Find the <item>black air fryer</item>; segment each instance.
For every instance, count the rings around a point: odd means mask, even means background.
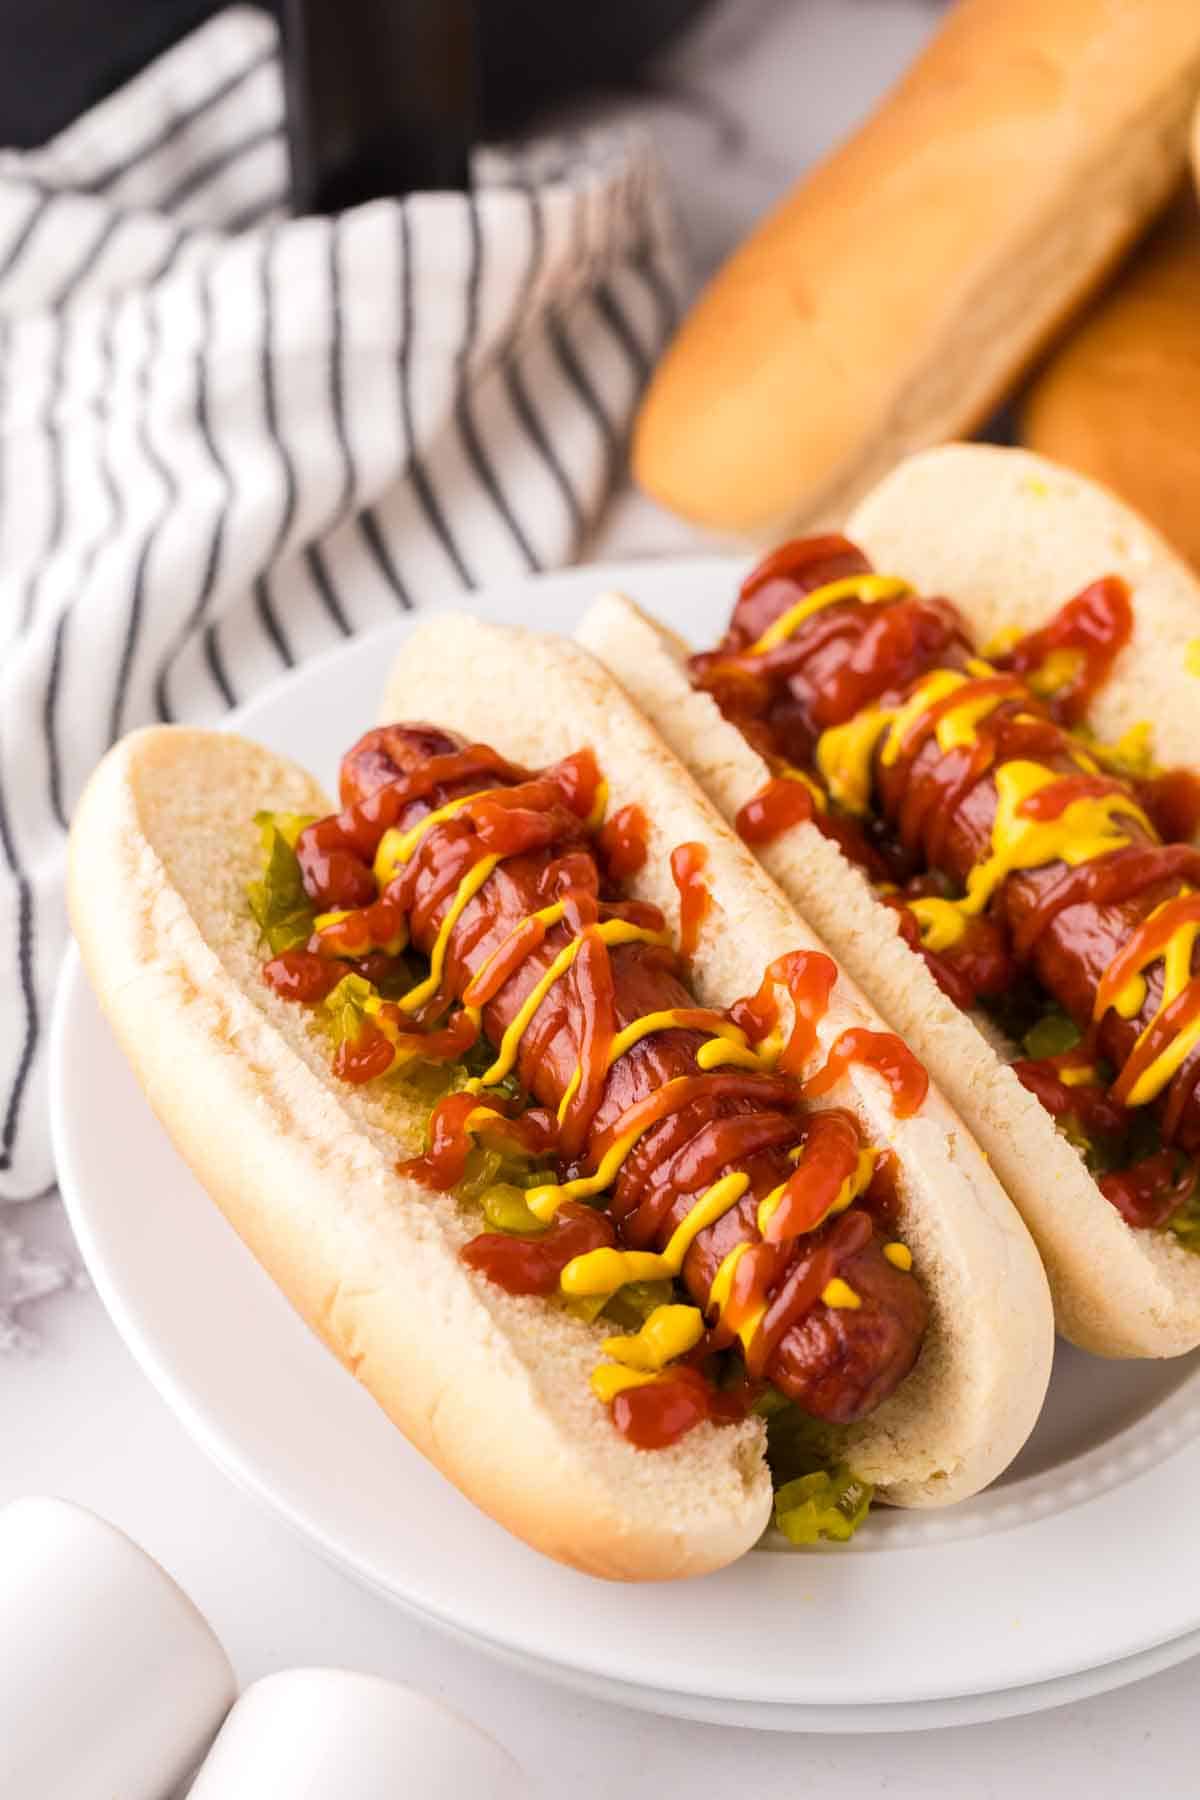
[[[383,193],[463,184],[471,142],[518,133],[545,107],[590,90],[632,86],[641,67],[703,10],[708,0],[605,0],[600,6],[573,0],[276,0],[285,35],[285,68],[297,210],[329,210]],[[214,0],[6,0],[0,9],[0,146],[20,148],[40,144],[220,7]]]

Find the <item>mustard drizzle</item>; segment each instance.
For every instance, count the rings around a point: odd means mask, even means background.
[[[1060,860],[1072,868],[1130,844],[1120,819],[1134,818],[1154,842],[1159,839],[1143,809],[1128,795],[1085,796],[1069,803],[1055,820],[1023,818],[1018,808],[1025,798],[1062,777],[1038,763],[1016,759],[996,768],[997,804],[989,856],[968,873],[965,894],[956,901],[924,896],[907,902],[920,927],[923,948],[942,952],[960,940],[971,917],[981,914],[1007,875]],[[966,673],[947,669],[930,670],[899,708],[864,707],[845,722],[820,734],[814,757],[831,799],[859,817],[869,810],[875,752],[885,767],[896,763],[904,743],[933,707],[958,692],[961,701],[941,714],[933,730],[942,753],[976,743],[978,723],[1021,690],[1015,679],[1012,694],[980,694],[977,686],[997,673],[984,658],[971,658]],[[1154,951],[1110,1003],[1121,1018],[1132,1019],[1144,1008],[1148,989],[1144,971],[1162,957],[1164,990],[1158,1007],[1136,1040],[1129,1060],[1136,1056],[1165,1012],[1188,988],[1200,924],[1184,919],[1163,949]],[[1154,1101],[1200,1043],[1200,1011],[1138,1076],[1123,1103],[1134,1108]],[[1135,761],[1153,773],[1149,724],[1133,725],[1117,746],[1070,747],[1071,759],[1087,774],[1109,766],[1119,773]],[[1049,697],[1077,678],[1081,652],[1070,649],[1050,652],[1042,666],[1024,677],[1024,684],[1038,697]],[[802,602],[789,611],[797,617],[769,643],[765,632],[753,650],[772,648],[806,617]],[[1071,1068],[1061,1076],[1071,1086],[1095,1077],[1095,1071]],[[1188,646],[1188,663],[1200,668],[1200,638]],[[1010,647],[1001,637],[991,647],[993,655]]]
[[[700,1233],[738,1204],[750,1186],[747,1174],[736,1170],[717,1179],[688,1211],[661,1253],[604,1248],[574,1258],[563,1271],[560,1286],[566,1296],[610,1297],[627,1282],[679,1278],[687,1252]],[[668,1363],[698,1344],[705,1328],[699,1307],[658,1307],[635,1337],[607,1339],[603,1349],[616,1360],[593,1371],[592,1388],[607,1403],[626,1387],[654,1380]],[[536,982],[503,1035],[494,1060],[484,1074],[465,1084],[468,1092],[479,1093],[503,1080],[515,1065],[524,1033],[554,985],[569,971],[589,934],[609,946],[635,942],[670,944],[670,934],[614,918],[587,926],[565,944]],[[524,1200],[535,1217],[548,1223],[565,1200],[588,1200],[612,1185],[636,1142],[662,1115],[618,1136],[591,1175],[527,1189]],[[441,923],[430,958],[430,974],[398,1001],[401,1010],[415,1012],[439,991],[452,932],[470,900],[478,894],[504,857],[490,852],[471,865],[461,879]],[[733,1021],[714,1022],[696,1056],[697,1067],[705,1071],[724,1065],[770,1070],[785,1038],[781,1027],[756,1050]],[[390,827],[378,845],[373,870],[382,889],[411,859],[428,833],[472,802],[502,790],[487,789],[449,801],[403,832]],[[852,594],[863,599],[885,599],[907,590],[906,584],[875,577],[858,577],[817,590],[795,609],[789,631],[818,608]],[[605,1071],[647,1034],[680,1026],[680,1009],[667,1009],[632,1021],[611,1039]],[[722,1260],[710,1287],[706,1310],[718,1323],[728,1303],[734,1270],[750,1243],[744,1240]],[[473,978],[478,983],[532,918],[549,929],[565,917],[566,902],[557,902],[526,917],[491,954]],[[866,1149],[824,1217],[846,1209],[869,1180],[876,1153]],[[846,1284],[835,1278],[821,1296],[831,1307],[860,1304]],[[602,824],[607,804],[608,784],[601,780],[586,826],[593,832]],[[747,1349],[767,1309],[766,1299],[737,1329]],[[498,1114],[483,1105],[469,1113],[463,1128],[473,1136]],[[781,1201],[786,1182],[759,1203],[759,1231]],[[393,1041],[400,1034],[375,1001],[364,1007]],[[558,1107],[559,1122],[564,1118],[583,1076],[578,1067]],[[467,1004],[465,1010],[478,1026],[483,1007]]]

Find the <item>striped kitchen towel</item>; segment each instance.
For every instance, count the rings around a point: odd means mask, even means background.
[[[150,720],[211,721],[283,670],[403,610],[460,590],[572,560],[618,478],[634,398],[673,321],[679,279],[655,161],[641,138],[596,136],[479,154],[471,193],[427,193],[365,205],[334,218],[286,219],[287,172],[276,26],[264,13],[238,6],[218,16],[40,151],[0,156],[0,1104],[0,1200],[44,1195],[54,1183],[46,1126],[46,1019],[66,936],[62,877],[66,823],[87,773],[118,734]]]

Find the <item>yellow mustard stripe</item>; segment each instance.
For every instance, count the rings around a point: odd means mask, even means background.
[[[655,1373],[623,1367],[613,1364],[601,1364],[593,1371],[589,1381],[593,1391],[604,1404],[610,1404],[621,1391],[654,1383],[659,1378]]]
[[[1057,1070],[1058,1077],[1064,1085],[1069,1087],[1076,1086],[1085,1086],[1097,1079],[1097,1069],[1092,1065],[1068,1065]]]
[[[862,1306],[861,1296],[847,1283],[840,1277],[834,1277],[823,1288],[821,1298],[826,1305],[833,1309],[855,1310]]]
[[[900,1242],[896,1241],[885,1244],[883,1248],[883,1254],[886,1260],[894,1266],[904,1272],[910,1271],[913,1265],[913,1260],[911,1252],[907,1246]]]
[[[314,931],[319,935],[341,923],[350,916],[355,909],[338,909],[317,915],[313,922]],[[392,939],[375,947],[390,955],[398,954],[407,942],[407,927],[402,915],[400,927]]]
[[[500,856],[493,854],[484,857],[470,868],[460,882],[452,902],[439,929],[431,955],[429,976],[406,993],[398,1002],[404,1012],[413,1013],[437,993],[441,982],[446,953],[450,936],[465,907],[486,882],[501,860]]]
[[[743,1241],[732,1249],[722,1261],[710,1287],[707,1308],[710,1314],[715,1311],[718,1321],[728,1307],[734,1274],[742,1256],[752,1247],[748,1241]],[[737,1326],[736,1334],[741,1342],[744,1350],[748,1350],[767,1310],[767,1302],[763,1302]]]
[[[909,584],[898,578],[869,573],[837,579],[813,590],[779,616],[750,648],[749,655],[760,655],[772,650],[790,638],[804,621],[818,611],[840,600],[853,598],[871,604],[899,597],[910,591]]]
[[[767,1303],[765,1302],[749,1315],[737,1328],[736,1334],[741,1342],[745,1351],[749,1350],[752,1341],[767,1311]]]
[[[718,1317],[728,1305],[733,1277],[739,1262],[750,1246],[749,1241],[744,1240],[732,1248],[722,1260],[710,1286],[706,1309],[711,1313],[715,1310]]]
[[[995,671],[987,664],[972,660],[968,665],[975,679],[949,669],[936,669],[922,680],[892,718],[880,759],[885,766],[893,766],[903,749],[904,742],[929,711],[956,693],[961,693],[962,698],[939,717],[934,731],[937,743],[943,754],[975,743],[978,724],[1019,692],[1019,686],[1015,681],[1011,693],[979,693],[979,681],[994,677]]]
[[[1118,1015],[1128,1020],[1136,1017],[1145,1004],[1147,993],[1147,983],[1143,973],[1135,972],[1113,998],[1111,1005]],[[1190,894],[1194,891],[1189,885],[1183,884],[1179,893],[1162,902],[1148,914],[1144,923],[1148,923],[1157,917],[1177,900]],[[1146,959],[1142,967],[1147,967],[1162,952],[1156,952],[1154,956]]]
[[[982,694],[966,693],[961,702],[950,708],[941,716],[935,728],[935,737],[939,748],[944,754],[960,748],[968,748],[976,742],[978,724],[1001,706],[1010,702],[1015,697],[1014,692]]]
[[[818,768],[832,799],[846,810],[861,817],[869,810],[872,781],[871,763],[878,742],[895,715],[890,709],[868,707],[853,715],[847,722],[824,731],[817,741],[815,756]]]
[[[1002,881],[1011,873],[1060,860],[1073,867],[1128,844],[1129,839],[1116,825],[1120,814],[1137,820],[1153,838],[1154,833],[1143,810],[1129,797],[1120,793],[1080,798],[1068,804],[1056,819],[1040,820],[1023,816],[1018,809],[1026,798],[1062,778],[1038,763],[1019,760],[1001,764],[995,773],[997,804],[993,824],[990,856],[970,870],[963,898],[953,901],[925,897],[908,903],[920,923],[923,947],[936,952],[947,949],[961,938],[968,918],[981,913]]]
[[[732,1032],[716,1034],[700,1047],[696,1054],[697,1067],[706,1073],[723,1066],[734,1066],[751,1070],[764,1070],[770,1067],[761,1049],[752,1048],[746,1041],[739,1042]]]
[[[670,1264],[675,1274],[681,1270],[686,1254],[700,1232],[716,1222],[741,1200],[750,1185],[750,1177],[742,1171],[736,1171],[723,1176],[704,1193],[695,1207],[691,1208],[672,1235],[664,1253],[664,1261]]]
[[[828,797],[823,788],[803,771],[788,764],[778,771],[778,778],[798,783],[808,790],[816,808],[820,811],[828,811]]]
[[[1140,1076],[1126,1098],[1125,1104],[1132,1107],[1143,1106],[1156,1098],[1200,1042],[1200,1015],[1184,1027],[1164,1050]]]
[[[585,821],[585,828],[590,832],[596,832],[604,820],[609,797],[609,786],[606,779],[601,778],[598,784],[593,805]]]
[[[491,788],[455,798],[429,813],[415,825],[402,832],[396,827],[389,828],[380,840],[374,863],[374,873],[381,888],[385,887],[395,874],[397,868],[408,863],[423,837],[435,827],[453,817],[470,803],[507,790],[499,788]]]
[[[1027,673],[1024,679],[1031,690],[1041,698],[1050,698],[1068,686],[1076,679],[1084,663],[1084,656],[1082,650],[1062,647],[1050,650],[1039,667]]]
[[[610,1337],[602,1345],[603,1353],[627,1367],[656,1372],[695,1347],[703,1337],[705,1328],[701,1311],[692,1305],[666,1304],[655,1308],[635,1335]]]
[[[708,1028],[713,1034],[709,1042],[701,1046],[696,1058],[698,1067],[706,1071],[724,1062],[738,1062],[739,1066],[758,1069],[761,1065],[759,1057],[748,1047],[744,1032],[730,1022],[721,1022]],[[650,1034],[682,1027],[680,1010],[672,1009],[647,1014],[632,1022],[613,1036],[606,1063],[606,1072],[639,1041]],[[559,1104],[558,1121],[562,1123],[581,1083],[581,1071],[577,1066]],[[729,1055],[720,1054],[723,1044],[728,1046]]]
[[[501,943],[487,958],[472,978],[470,985],[482,982],[495,961],[502,956],[517,935],[532,919],[539,921],[548,929],[562,920],[566,910],[566,903],[560,901],[527,916],[503,939]]]
[[[1163,952],[1163,986],[1161,999],[1154,1016],[1140,1034],[1130,1055],[1135,1056],[1163,1013],[1181,996],[1191,981],[1194,951],[1200,928],[1196,921],[1184,920],[1173,931]],[[1126,1099],[1126,1105],[1139,1106],[1147,1104],[1158,1096],[1200,1040],[1200,1018],[1183,1028],[1139,1076]],[[1148,985],[1141,974],[1132,977],[1116,997],[1115,1006],[1122,1017],[1133,1018],[1144,1003]],[[1151,914],[1150,919],[1173,903],[1170,899]]]
[[[880,761],[885,766],[892,766],[898,758],[904,740],[929,710],[940,701],[968,684],[968,678],[955,670],[935,669],[918,683],[908,698],[893,714],[887,736],[880,754]]]
[[[495,1060],[485,1073],[467,1086],[469,1091],[492,1085],[504,1079],[516,1062],[522,1036],[551,988],[571,967],[586,936],[581,935],[570,940],[561,950],[530,992],[504,1034]],[[633,942],[670,943],[669,934],[663,931],[653,931],[616,918],[589,928],[593,935],[609,946]]]
[[[699,1232],[717,1221],[741,1199],[751,1182],[744,1172],[731,1172],[712,1185],[676,1228],[662,1253],[602,1249],[580,1255],[567,1264],[560,1281],[564,1292],[582,1296],[612,1293],[629,1281],[673,1278],[680,1273],[687,1253]],[[532,1209],[532,1196],[546,1191],[534,1189],[525,1196]]]
[[[611,1296],[628,1282],[661,1280],[669,1274],[664,1257],[653,1252],[621,1251],[614,1248],[602,1248],[572,1259],[563,1270],[560,1282],[562,1292],[572,1297]]]

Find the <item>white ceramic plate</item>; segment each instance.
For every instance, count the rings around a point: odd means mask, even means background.
[[[849,1550],[800,1554],[760,1551],[714,1577],[666,1587],[611,1587],[546,1562],[480,1515],[409,1447],[352,1379],[303,1327],[175,1155],[113,1043],[73,956],[64,973],[54,1028],[54,1127],[60,1176],[76,1232],[97,1286],[122,1333],[154,1383],[215,1460],[335,1561],[377,1590],[498,1651],[595,1692],[687,1716],[802,1729],[883,1729],[976,1719],[1040,1707],[1133,1679],[1200,1649],[1200,1545],[1191,1499],[1200,1485],[1200,1367],[1195,1358],[1163,1364],[1107,1364],[1061,1348],[1045,1416],[1017,1463],[991,1492],[946,1513],[880,1512]],[[236,727],[306,762],[332,785],[338,754],[375,718],[383,672],[405,629],[403,621],[289,677],[240,712]],[[714,641],[728,610],[738,565],[711,559],[582,571],[509,585],[472,600],[485,617],[569,631],[602,586],[623,586],[698,644]]]

